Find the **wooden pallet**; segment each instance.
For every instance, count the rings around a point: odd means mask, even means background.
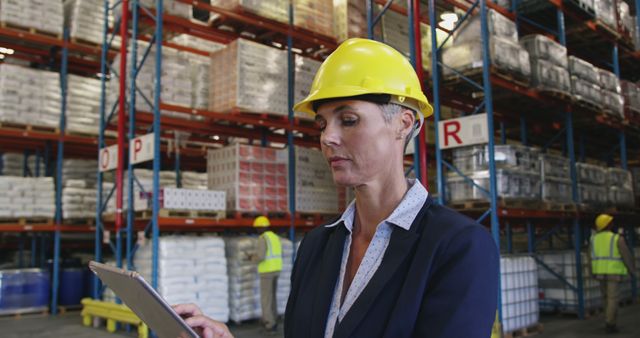
[[[577,105],[585,109],[596,112],[600,112],[602,111],[602,107],[594,102],[590,101],[591,100],[586,100],[581,97],[577,96],[575,101]]]
[[[524,87],[528,87],[530,83],[530,79],[523,75],[512,72],[496,67],[492,66],[490,69],[490,74],[493,76],[499,77],[513,83]],[[460,72],[463,75],[453,74],[448,76],[444,78],[444,83],[448,86],[457,84],[463,82],[467,82],[462,76],[466,77],[477,82],[479,81],[481,82],[483,72],[483,68],[475,68],[473,69],[467,70]]]
[[[58,308],[58,312],[59,314],[63,314],[74,311],[78,311],[82,309],[82,305],[80,304],[76,305],[67,305],[63,306],[59,305]]]
[[[60,129],[57,127],[30,125],[8,122],[0,122],[0,128],[15,129],[28,132],[42,132],[55,133],[59,133]]]
[[[26,32],[33,34],[47,35],[48,36],[54,37],[58,39],[62,39],[62,34],[48,32],[32,27],[27,27],[8,22],[0,22],[0,27],[5,28],[9,28]]]
[[[0,226],[3,224],[18,224],[23,226],[28,225],[54,225],[54,218],[29,218],[21,217],[19,218],[4,218],[0,219]]]
[[[543,326],[541,323],[537,323],[529,327],[516,330],[512,332],[510,332],[504,333],[503,338],[507,338],[524,337],[531,336],[539,334],[543,332]]]
[[[577,211],[576,205],[572,203],[558,203],[552,202],[544,201],[543,200],[542,205],[543,210],[552,211],[573,212]]]
[[[616,40],[620,38],[620,33],[616,31],[616,30],[605,23],[598,19],[594,21],[597,28],[598,29],[606,32],[615,38]]]
[[[95,224],[95,217],[91,218],[64,218],[63,220],[65,224],[76,225],[83,225],[94,226]]]
[[[187,210],[179,210],[159,209],[159,217],[168,218],[211,218],[220,219],[225,217],[225,211],[209,211]],[[153,210],[145,210],[143,211],[135,211],[135,219],[151,219],[153,215]]]
[[[566,102],[573,102],[573,96],[568,92],[558,90],[550,89],[540,89],[539,92],[543,94],[557,99]]]
[[[0,311],[0,318],[7,318],[20,319],[24,316],[28,316],[33,317],[33,316],[40,317],[48,316],[49,312],[48,307],[39,307],[35,308],[20,309],[10,310],[6,310]]]

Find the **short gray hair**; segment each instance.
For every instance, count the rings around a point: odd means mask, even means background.
[[[384,121],[388,124],[391,123],[392,119],[406,109],[413,111],[412,109],[393,103],[387,103],[385,104],[377,104],[381,110]],[[409,143],[413,137],[413,131],[407,135],[404,144],[404,148],[405,152]]]

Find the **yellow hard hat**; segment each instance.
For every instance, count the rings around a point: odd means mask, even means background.
[[[613,219],[612,215],[606,214],[601,214],[599,215],[598,215],[595,221],[595,223],[597,231],[600,231],[604,229],[610,224]]]
[[[383,43],[373,40],[358,38],[353,38],[345,41],[323,62],[316,74],[308,96],[294,106],[294,111],[315,115],[313,105],[314,101],[337,98],[345,98],[363,95],[378,94],[390,94],[390,102],[398,104],[412,109],[418,113],[420,124],[417,130],[422,126],[424,117],[432,116],[433,110],[422,90],[420,82],[414,69],[406,57],[393,48]]]
[[[268,227],[270,226],[270,222],[268,218],[265,216],[259,216],[255,218],[253,222],[253,227]]]

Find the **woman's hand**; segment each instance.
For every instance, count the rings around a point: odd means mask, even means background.
[[[174,310],[182,317],[185,318],[185,322],[199,334],[202,338],[234,338],[225,324],[214,320],[208,317],[204,316],[202,312],[198,306],[194,304],[181,304],[172,306]]]

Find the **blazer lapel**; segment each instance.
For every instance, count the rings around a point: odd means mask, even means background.
[[[313,307],[310,332],[318,333],[317,337],[323,337],[330,308],[337,280],[339,274],[346,236],[348,232],[343,223],[341,221],[330,234],[323,254],[320,273],[317,280],[318,281],[314,296],[312,296],[313,304],[307,305]]]
[[[339,324],[334,334],[334,337],[348,337],[351,333],[363,319],[379,294],[412,249],[419,236],[415,232],[415,223],[409,231],[396,227],[393,230],[387,250],[380,266],[371,279],[368,284]]]

